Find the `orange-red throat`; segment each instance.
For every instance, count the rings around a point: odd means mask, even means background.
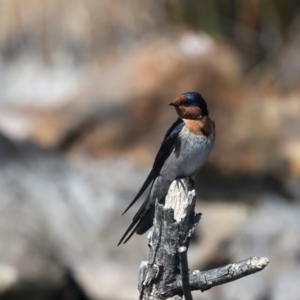
[[[202,97],[199,93],[195,92],[189,92],[183,94],[176,98],[173,102],[169,103],[169,105],[174,106],[176,110],[179,117],[183,119],[198,120],[202,119],[203,117],[208,116],[208,112],[205,100]]]

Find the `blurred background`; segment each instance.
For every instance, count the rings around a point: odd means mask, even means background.
[[[128,1],[114,0],[0,0],[0,268],[0,299],[83,300],[137,300],[137,276],[140,262],[148,258],[146,235],[133,237],[127,245],[115,247],[142,200],[125,215],[121,214],[136,194],[148,173],[165,132],[177,116],[167,104],[183,92],[199,91],[207,101],[211,117],[216,121],[217,140],[208,162],[199,174],[196,186],[198,201],[197,210],[203,213],[189,251],[189,268],[204,270],[255,256],[268,256],[272,262],[262,272],[203,293],[194,291],[194,299],[227,300],[300,300],[300,117],[300,2],[295,0],[192,0]]]

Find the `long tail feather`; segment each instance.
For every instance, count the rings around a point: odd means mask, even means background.
[[[149,212],[151,216],[152,214],[152,220],[150,216],[150,218],[152,221],[153,224],[154,207],[155,206],[153,206],[146,210],[145,207],[146,207],[149,200],[150,195],[148,195],[144,202],[134,217],[131,224],[122,237],[118,245],[119,246],[125,238],[124,245],[140,227],[144,228],[149,227],[144,232],[148,230],[152,225],[150,226],[151,221],[149,223]],[[129,232],[130,232],[129,237],[126,238]],[[147,224],[145,227],[144,222],[144,220]]]
[[[123,213],[122,215],[124,215],[132,206],[139,198],[148,186],[150,184],[147,182],[148,178],[147,179],[143,186],[139,192],[130,204]],[[149,197],[149,195],[148,195],[144,202],[144,203],[137,213],[136,215],[138,215],[142,207],[144,207],[145,202],[147,202]],[[153,185],[153,181],[151,187],[151,189]],[[151,173],[150,174],[151,176]]]
[[[153,226],[153,222],[155,210],[155,206],[153,205],[148,211],[146,215],[143,217],[142,222],[139,222],[139,225],[136,231],[137,234],[141,235],[143,234]]]
[[[140,194],[137,194],[137,195],[126,209],[122,214],[123,215],[127,212],[138,199],[140,196]]]
[[[138,224],[136,224],[136,225],[132,231],[129,235],[124,241],[123,244],[125,244],[132,236],[137,230],[139,228],[140,224],[143,220],[140,220]]]
[[[120,240],[117,246],[119,246],[123,241],[126,237],[127,235],[131,230],[139,221],[139,219],[135,219],[137,220],[133,220],[133,221],[128,228]],[[135,230],[132,231],[135,232]],[[136,229],[135,227],[134,229]]]

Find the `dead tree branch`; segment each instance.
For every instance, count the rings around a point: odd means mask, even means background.
[[[180,270],[182,289],[184,297],[185,300],[193,300],[192,296],[191,291],[189,280],[189,273],[187,257],[187,247],[183,246],[180,246],[178,250],[180,266]]]
[[[191,235],[199,222],[201,214],[195,214],[194,210],[196,198],[195,191],[191,189],[190,181],[187,179],[175,180],[171,185],[164,204],[156,203],[154,224],[148,236],[149,244],[149,261],[141,264],[139,272],[138,286],[140,294],[140,300],[173,299],[182,299],[183,291],[183,286],[182,281],[187,280],[181,277],[178,249],[183,246],[188,248]],[[268,258],[261,258],[253,257],[240,262],[207,271],[195,271],[189,274],[189,279],[190,290],[199,290],[204,291],[209,289],[214,286],[226,283],[254,273],[262,270],[269,262]]]

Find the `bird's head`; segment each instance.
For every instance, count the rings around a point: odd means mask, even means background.
[[[173,102],[169,103],[169,105],[174,106],[180,118],[198,120],[196,119],[200,119],[203,117],[208,116],[209,112],[208,112],[206,103],[202,96],[199,93],[195,92],[187,92],[176,98]]]

